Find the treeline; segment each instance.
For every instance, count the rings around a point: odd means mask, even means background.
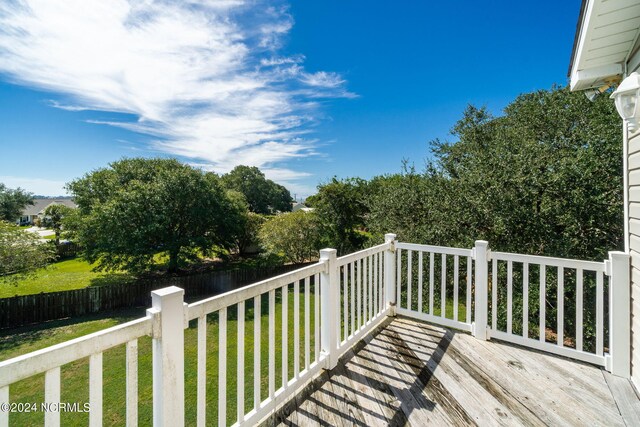
[[[240,166],[223,176],[197,169],[173,159],[156,159],[133,158],[113,162],[108,167],[96,170],[66,185],[79,209],[67,217],[65,223],[65,233],[82,247],[82,256],[101,270],[124,270],[134,273],[147,270],[165,256],[167,271],[174,272],[187,263],[231,252],[240,253],[256,239],[254,230],[262,221],[259,216],[292,210],[292,199],[288,190],[268,179],[255,167]]]
[[[96,270],[137,273],[164,269],[173,272],[209,257],[226,257],[259,249],[258,232],[266,217],[292,210],[292,197],[286,188],[266,178],[257,167],[239,166],[221,176],[197,169],[173,159],[153,159],[133,158],[113,162],[106,167],[95,170],[67,184],[67,188],[79,208],[73,209],[57,204],[48,206],[41,219],[42,225],[55,230],[56,240],[50,244],[41,244],[36,234],[25,231],[13,224],[26,206],[33,203],[33,195],[21,189],[11,190],[0,184],[0,281],[14,283],[55,259],[54,243],[58,245],[61,236],[72,241],[79,246],[82,257],[95,265]],[[266,263],[279,264],[280,258]]]
[[[469,106],[451,131],[454,141],[432,141],[429,145],[432,154],[420,171],[406,161],[402,173],[380,176],[367,180],[356,178],[334,179],[320,186],[317,193],[305,202],[314,208],[323,244],[337,248],[343,254],[372,243],[380,243],[385,232],[396,232],[401,240],[439,245],[469,247],[478,239],[488,240],[494,250],[564,257],[602,260],[609,250],[623,249],[622,135],[620,123],[612,102],[604,96],[591,103],[583,94],[570,92],[567,88],[555,88],[521,95],[506,107],[502,116],[494,117],[486,109]]]
[[[73,181],[67,187],[79,209],[63,213],[57,232],[81,246],[82,256],[102,270],[125,270],[134,273],[152,269],[163,263],[170,272],[201,258],[260,252],[281,261],[302,262],[314,259],[322,247],[332,247],[345,254],[382,241],[384,233],[397,232],[399,240],[437,245],[471,247],[476,239],[488,240],[494,250],[563,257],[602,260],[610,250],[623,248],[622,133],[613,104],[603,96],[590,103],[582,94],[570,92],[566,87],[523,94],[506,107],[502,116],[494,117],[486,109],[469,106],[451,131],[454,141],[430,141],[430,156],[420,170],[405,161],[402,173],[374,177],[368,181],[360,178],[334,179],[319,186],[316,194],[305,200],[313,212],[290,212],[293,198],[285,188],[267,179],[256,167],[240,166],[221,176],[195,168],[172,159],[123,159]],[[0,212],[7,218],[16,216],[24,194],[0,186]],[[0,240],[15,243],[3,245],[3,260],[22,260],[11,248],[18,248],[16,230],[6,224],[0,228]],[[24,246],[33,248],[33,237]]]

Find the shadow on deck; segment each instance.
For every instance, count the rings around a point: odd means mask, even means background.
[[[618,425],[634,425],[639,412],[633,396],[631,411],[614,398],[616,387],[610,387],[613,380],[606,372],[594,366],[494,341],[480,341],[467,334],[405,318],[400,317],[388,320],[346,354],[336,368],[319,376],[292,400],[266,421],[265,425],[305,426],[314,425],[348,426],[409,425]],[[624,393],[633,392],[629,383],[627,391],[623,383]]]

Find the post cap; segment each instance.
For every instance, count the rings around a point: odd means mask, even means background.
[[[162,288],[151,292],[152,296],[157,296],[162,297],[175,294],[184,294],[184,289],[180,288],[176,286],[170,286],[168,287]]]
[[[333,259],[337,257],[337,250],[332,248],[326,248],[320,250],[320,260],[324,260]]]
[[[396,240],[397,235],[393,233],[389,233],[385,234],[385,243],[387,243],[392,242]]]

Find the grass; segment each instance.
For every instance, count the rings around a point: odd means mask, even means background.
[[[49,240],[55,240],[55,234],[50,235],[44,236],[43,235],[42,239]]]
[[[4,360],[118,324],[143,315],[143,311],[129,311],[105,318],[88,317],[75,321],[58,321],[34,327],[16,329],[0,338],[0,360]],[[105,425],[125,425],[125,349],[122,345],[107,351],[103,354],[103,412]],[[207,424],[214,424],[218,413],[218,313],[208,315],[207,340]],[[151,338],[144,337],[138,340],[139,410],[139,425],[152,425],[152,361]],[[197,322],[193,321],[185,333],[185,405],[187,425],[194,425],[196,420],[197,350]],[[237,408],[237,309],[234,305],[228,310],[227,333],[227,420],[230,425],[236,420]],[[88,358],[63,366],[61,370],[61,402],[88,402],[89,373]],[[245,321],[245,388],[244,411],[251,410],[253,399],[254,309],[252,300],[247,302]],[[44,373],[10,385],[10,402],[39,403],[43,401]],[[264,293],[262,300],[260,324],[261,334],[261,396],[263,400],[268,394],[268,296]],[[276,389],[282,386],[282,295],[279,289],[276,293],[275,373]],[[291,288],[288,294],[287,328],[288,356],[288,378],[293,378],[294,353],[293,318],[294,295]],[[36,413],[11,413],[11,425],[42,425],[44,417],[42,412]],[[61,425],[87,425],[88,413],[61,413]],[[300,303],[300,367],[304,368],[304,297],[301,288]],[[314,329],[313,298],[311,294],[310,302],[311,310],[310,323],[312,334]],[[311,361],[314,356],[314,343],[311,335]]]
[[[52,292],[78,289],[93,286],[122,283],[133,280],[133,276],[125,273],[105,273],[92,271],[92,265],[85,261],[79,258],[74,258],[54,263],[47,267],[38,270],[31,276],[17,283],[16,285],[0,283],[0,298],[5,298],[20,295],[27,295],[45,292]]]

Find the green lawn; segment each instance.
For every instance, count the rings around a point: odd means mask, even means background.
[[[24,295],[35,294],[45,292],[52,292],[84,288],[90,286],[95,286],[109,284],[115,284],[133,280],[133,276],[125,273],[103,273],[91,271],[92,266],[87,262],[79,258],[73,258],[55,263],[45,268],[37,270],[33,276],[19,282],[15,285],[0,282],[0,298],[4,298],[19,295]]]
[[[0,360],[4,360],[118,324],[144,315],[144,311],[135,312],[129,311],[114,317],[104,318],[89,317],[75,321],[59,321],[40,326],[19,329],[0,337]],[[124,425],[125,415],[125,346],[119,346],[104,353],[103,359],[104,425]],[[207,424],[216,424],[218,409],[218,315],[208,315],[207,342],[208,353],[207,366]],[[139,340],[138,372],[139,376],[139,425],[152,425],[152,361],[151,338],[145,337]],[[196,414],[197,354],[197,322],[193,321],[185,333],[185,404],[187,425],[195,425]],[[227,342],[227,420],[229,424],[236,422],[237,379],[237,309],[233,307],[228,311]],[[61,401],[66,402],[79,402],[84,403],[88,401],[88,359],[84,359],[62,367]],[[247,302],[245,321],[245,413],[253,407],[253,302]],[[43,401],[44,374],[21,381],[10,387],[10,402],[34,402],[38,404]],[[268,394],[268,298],[266,294],[262,296],[261,321],[261,395],[263,400]],[[275,344],[276,348],[276,389],[282,386],[282,317],[281,292],[277,291]],[[292,287],[288,295],[288,356],[289,378],[293,378],[293,299]],[[43,413],[13,413],[10,425],[42,425]],[[88,425],[88,414],[78,413],[62,413],[61,418],[62,425]],[[304,298],[301,291],[300,306],[300,367],[304,368]],[[311,331],[313,335],[314,319],[312,313],[310,317]],[[314,358],[314,344],[311,336],[311,358]],[[313,314],[313,295],[310,302]]]

